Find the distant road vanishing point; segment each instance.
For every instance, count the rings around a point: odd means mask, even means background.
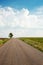
[[[7,42],[1,47],[0,48],[0,65],[43,65],[43,53],[29,45],[25,43],[20,40],[16,39],[12,38],[14,39],[11,39]]]

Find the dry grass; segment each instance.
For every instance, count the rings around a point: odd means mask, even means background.
[[[0,48],[4,43],[5,45],[5,41],[6,42],[10,39],[6,38],[0,38]]]
[[[43,52],[43,38],[20,38],[20,40],[21,40],[34,47],[38,49]]]

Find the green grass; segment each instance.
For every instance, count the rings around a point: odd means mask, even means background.
[[[1,47],[4,43],[5,45],[5,41],[6,42],[10,39],[6,38],[0,38],[0,45]]]
[[[38,49],[43,52],[43,38],[20,38],[20,40],[21,40],[34,47]]]

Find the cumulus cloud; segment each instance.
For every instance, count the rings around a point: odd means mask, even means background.
[[[15,8],[11,8],[11,7],[0,7],[0,29],[1,27],[6,29],[6,28],[9,28],[9,31],[10,31],[10,29],[13,29],[14,30],[14,28],[17,28],[15,31],[16,31],[17,36],[23,36],[23,35],[25,36],[26,35],[29,36],[28,32],[27,31],[26,29],[28,29],[29,30],[31,28],[32,29],[32,28],[39,28],[40,29],[40,28],[43,28],[43,6],[40,7],[39,8],[37,8],[34,10],[34,13],[31,14],[31,12],[28,9],[23,8],[21,10],[15,9]],[[18,28],[20,28],[19,31],[18,31]],[[21,28],[22,28],[22,29]],[[25,30],[24,29],[25,29]],[[12,30],[11,31],[12,31]],[[17,30],[17,31],[16,30]],[[34,30],[33,30],[34,31]],[[14,31],[13,31],[14,32]],[[17,32],[18,31],[18,32]],[[21,32],[20,32],[21,31]],[[18,32],[19,32],[19,33]],[[18,33],[18,34],[17,33]],[[25,34],[24,33],[25,33]],[[34,33],[33,33],[34,34]],[[36,33],[35,33],[36,34]],[[33,36],[34,36],[34,35]]]
[[[35,14],[39,15],[43,15],[43,6],[41,6],[39,7],[34,9]]]
[[[7,26],[11,27],[9,26],[13,27],[20,26],[18,27],[31,28],[39,28],[43,27],[43,15],[39,15],[31,14],[29,10],[24,8],[20,10],[17,10],[10,7],[6,7],[4,8],[0,8],[0,22],[1,24],[0,25],[5,26],[3,25]],[[41,11],[42,14],[42,12],[43,8],[42,10],[39,10],[42,8],[40,8],[36,10],[38,11],[37,12],[40,14],[39,12]]]

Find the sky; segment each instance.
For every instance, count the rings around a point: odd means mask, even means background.
[[[43,37],[43,0],[0,0],[0,37],[8,37],[8,35],[11,31],[13,33],[14,37]]]

